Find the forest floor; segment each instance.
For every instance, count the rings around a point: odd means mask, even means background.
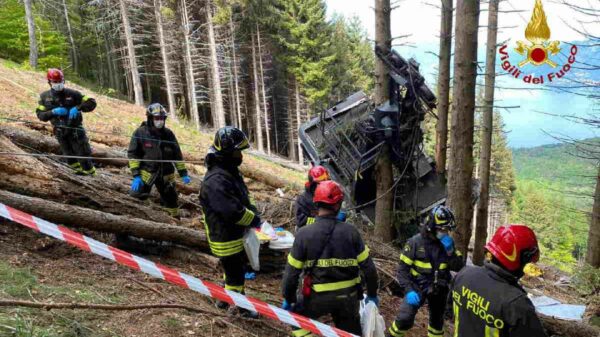
[[[191,307],[187,309],[146,308],[137,310],[109,311],[94,309],[38,309],[14,306],[0,307],[0,336],[38,337],[71,336],[125,336],[129,337],[164,336],[286,336],[291,328],[266,318],[253,320],[227,315],[215,308],[213,301],[198,294],[132,270],[37,233],[20,225],[0,219],[0,301],[13,300],[41,302],[120,305],[163,304],[179,304]],[[128,206],[132,202],[126,193],[130,179],[128,169],[107,166],[99,167],[99,177],[89,178],[59,179],[52,170],[62,169],[61,163],[26,157],[14,157],[0,158],[0,188],[11,192],[40,197],[62,203],[102,210],[103,202],[125,215],[136,215]],[[293,223],[292,202],[304,183],[305,172],[278,158],[270,159],[249,154],[244,158],[247,172],[253,174],[247,183],[267,221],[291,230]],[[0,60],[0,125],[16,130],[27,130],[41,138],[49,136],[48,128],[41,126],[34,113],[39,93],[48,89],[43,73],[19,70],[16,65]],[[145,109],[66,83],[97,99],[98,109],[84,115],[84,123],[93,146],[123,152],[133,131],[145,118]],[[381,311],[388,325],[395,317],[401,298],[393,295],[390,286],[399,252],[395,247],[379,245],[371,240],[369,230],[365,229],[365,238],[370,244],[377,266],[386,273],[381,274]],[[144,252],[132,252],[207,281],[220,283],[223,272],[191,254],[183,256],[162,248]],[[203,158],[212,138],[212,132],[198,132],[190,125],[169,120],[166,125],[177,134],[184,153],[194,158]],[[279,306],[282,299],[280,293],[282,269],[267,273],[257,273],[257,279],[247,282],[248,295]],[[197,206],[197,189],[205,171],[202,165],[190,165],[194,191],[181,192],[185,213],[181,220],[167,219],[174,224],[201,231]],[[551,295],[563,300],[578,301],[569,296],[569,291],[552,285],[552,280],[531,280],[537,288],[548,288]],[[415,327],[408,332],[407,337],[425,336],[427,332],[427,311],[424,307],[417,316]],[[137,206],[150,220],[162,211],[154,201]],[[115,244],[115,235],[80,229],[85,234],[107,244]],[[36,191],[35,186],[55,186],[59,191]],[[18,179],[41,181],[41,185],[15,183]],[[72,196],[75,186],[81,194],[95,194],[85,198]],[[281,198],[276,191],[276,186],[283,188],[287,195]],[[105,192],[119,202],[102,200]],[[14,143],[10,149],[29,150]],[[0,141],[0,151],[7,151],[2,145]],[[266,175],[255,175],[259,171]],[[446,334],[451,335],[451,327]]]

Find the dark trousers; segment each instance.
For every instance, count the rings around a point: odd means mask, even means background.
[[[316,319],[329,313],[332,317],[336,328],[349,332],[356,335],[361,335],[362,331],[360,322],[359,309],[360,304],[358,294],[358,290],[355,288],[345,290],[319,293],[313,292],[308,298],[304,298],[303,303],[294,312],[309,318]],[[297,329],[293,331],[292,336],[301,337],[312,335],[309,331],[302,329]]]
[[[416,314],[421,306],[425,304],[425,300],[427,301],[429,310],[429,318],[428,337],[442,337],[443,335],[444,314],[446,305],[448,291],[444,290],[434,294],[427,295],[425,299],[422,300],[419,306],[414,306],[410,305],[404,300],[400,306],[400,309],[395,321],[393,322],[388,331],[389,335],[396,337],[403,337],[408,330],[413,326]]]
[[[75,129],[60,129],[56,130],[55,135],[60,145],[61,151],[63,155],[72,156],[90,157],[92,153],[88,138],[84,129],[82,128],[77,128]],[[96,173],[91,159],[83,159],[67,158],[67,162],[71,168],[73,168],[77,173],[88,174]]]
[[[156,186],[158,192],[159,192],[161,200],[161,205],[168,211],[171,216],[178,216],[178,194],[175,185],[174,174],[166,176],[156,174],[148,181],[144,181],[144,184],[140,190],[136,192],[130,190],[128,194],[139,199],[144,200],[148,198],[152,188],[152,186]]]
[[[246,258],[245,251],[232,255],[219,258],[224,271],[224,275],[225,289],[232,290],[237,292],[244,293],[245,272]]]

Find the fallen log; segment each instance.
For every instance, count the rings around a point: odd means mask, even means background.
[[[204,232],[177,226],[125,216],[121,216],[81,207],[68,205],[0,190],[0,202],[12,207],[34,215],[54,223],[62,224],[72,227],[84,228],[96,231],[123,234],[151,240],[167,241],[205,251],[210,250]]]
[[[570,337],[600,337],[600,329],[579,322],[563,320],[556,319],[552,317],[538,314],[541,320],[544,327],[547,331],[549,336]]]

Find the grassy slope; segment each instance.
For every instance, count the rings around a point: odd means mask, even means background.
[[[44,73],[22,70],[19,65],[5,60],[0,60],[0,117],[7,117],[33,120],[37,120],[34,113],[40,93],[48,89]],[[67,85],[95,98],[98,103],[97,110],[84,114],[84,124],[89,133],[96,131],[114,133],[116,138],[127,139],[145,118],[145,113],[143,108],[124,101],[105,96],[86,88],[70,83],[67,78]],[[209,130],[198,131],[190,124],[184,121],[176,123],[171,120],[167,126],[173,130],[177,136],[183,151],[203,157],[211,143],[213,132]],[[249,155],[245,161],[254,168],[262,170],[289,181],[291,185],[301,186],[304,179],[303,173],[288,169],[260,158]],[[0,124],[7,121],[0,118]]]

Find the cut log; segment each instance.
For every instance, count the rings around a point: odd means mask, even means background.
[[[167,241],[205,251],[210,250],[204,232],[167,224],[140,219],[127,216],[121,216],[76,206],[67,205],[51,201],[21,195],[0,189],[0,202],[12,207],[54,223],[97,231],[129,235],[150,240]]]
[[[600,329],[579,322],[562,320],[556,319],[548,316],[542,315],[538,315],[540,318],[544,327],[547,331],[549,336],[566,337],[590,337],[594,336],[599,337],[600,335]]]

